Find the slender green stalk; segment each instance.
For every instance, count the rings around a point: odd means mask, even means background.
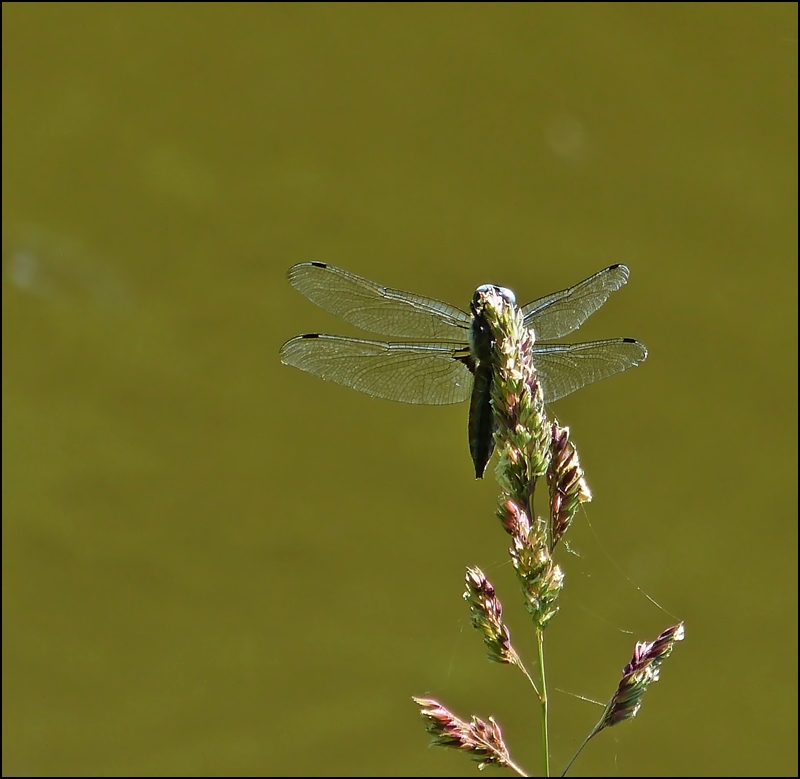
[[[542,712],[542,748],[543,754],[544,776],[548,777],[551,776],[550,767],[549,728],[549,704],[547,692],[545,665],[544,638],[544,632],[541,630],[537,630],[537,636],[539,667],[539,672],[541,683],[541,693],[540,697]]]

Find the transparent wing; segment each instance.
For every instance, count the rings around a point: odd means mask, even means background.
[[[638,365],[646,359],[647,351],[644,345],[634,339],[621,338],[573,344],[540,344],[533,347],[534,364],[543,389],[545,402],[552,402],[590,384]]]
[[[593,313],[605,303],[611,293],[619,289],[627,282],[629,271],[626,266],[618,264],[604,269],[571,287],[543,297],[529,303],[522,308],[525,326],[533,331],[536,339],[546,341],[558,339],[575,330]]]
[[[465,330],[469,328],[471,316],[456,307],[434,299],[382,286],[339,268],[319,262],[305,262],[293,266],[288,273],[289,281],[295,288],[320,307],[363,330],[395,337],[467,341]]]
[[[464,401],[470,396],[473,376],[462,359],[468,359],[468,350],[454,343],[391,343],[320,334],[308,334],[292,338],[283,345],[280,352],[282,362],[320,377],[373,396],[407,403],[433,405],[450,404]]]

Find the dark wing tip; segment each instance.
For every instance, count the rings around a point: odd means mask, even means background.
[[[622,339],[624,343],[634,344],[639,347],[640,355],[634,365],[639,365],[647,359],[648,355],[648,351],[644,344],[635,339],[626,337]]]
[[[292,346],[298,341],[304,339],[313,339],[320,338],[322,334],[316,333],[299,334],[288,340],[281,346],[279,354],[280,354],[282,362],[285,362],[285,357],[288,352],[291,351]]]
[[[287,277],[292,285],[294,286],[294,282],[296,278],[304,273],[304,269],[307,269],[309,266],[324,269],[329,267],[327,263],[316,261],[308,261],[294,264],[287,270]]]

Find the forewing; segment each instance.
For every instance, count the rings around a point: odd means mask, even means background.
[[[579,328],[585,320],[605,303],[611,293],[617,290],[627,282],[629,271],[626,266],[618,264],[606,268],[573,286],[538,299],[524,306],[522,310],[525,326],[533,331],[536,340],[548,341],[558,339]]]
[[[647,351],[644,345],[633,339],[622,338],[573,344],[541,344],[533,347],[534,365],[543,390],[545,402],[552,402],[590,384],[638,365],[646,359]]]
[[[282,362],[325,379],[373,396],[406,403],[433,405],[451,404],[466,400],[471,395],[472,375],[466,365],[459,358],[467,359],[468,353],[457,344],[415,342],[411,343],[391,343],[320,334],[311,334],[294,337],[283,345],[280,354]]]
[[[445,340],[466,342],[470,319],[469,315],[456,307],[435,299],[382,286],[357,275],[327,264],[318,262],[305,262],[293,266],[288,273],[289,281],[295,288],[320,307],[363,330],[395,337]]]

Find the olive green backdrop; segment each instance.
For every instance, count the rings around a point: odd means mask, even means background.
[[[496,716],[519,763],[539,772],[539,713],[521,676],[488,662],[461,598],[464,565],[480,564],[495,582],[516,641],[529,657],[533,641],[493,513],[497,485],[472,479],[464,407],[416,408],[375,400],[279,365],[280,343],[300,331],[354,332],[300,297],[284,280],[289,265],[314,258],[466,307],[478,283],[504,283],[524,301],[566,286],[613,262],[629,264],[632,279],[577,335],[581,338],[636,336],[651,349],[645,366],[566,398],[551,409],[572,429],[595,498],[572,531],[561,612],[547,633],[554,768],[561,768],[601,711],[574,696],[607,699],[638,641],[683,618],[688,632],[634,720],[596,738],[572,774],[797,775],[797,728],[797,352],[797,10],[796,4],[8,4],[2,11],[3,158],[3,774],[474,774],[466,756],[431,749],[410,695],[435,695],[462,715]]]

